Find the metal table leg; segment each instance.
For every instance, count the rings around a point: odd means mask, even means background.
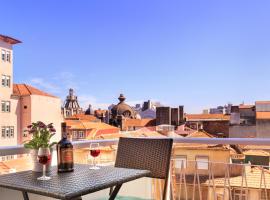
[[[23,196],[23,199],[25,200],[29,200],[28,193],[24,191],[22,192]]]
[[[122,185],[122,184],[118,185],[114,188],[114,189],[110,195],[110,196],[109,200],[114,200],[118,193]]]

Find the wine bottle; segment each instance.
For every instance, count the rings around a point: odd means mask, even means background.
[[[71,142],[67,139],[67,134],[66,123],[62,123],[62,139],[58,142],[57,147],[57,153],[58,167],[58,171],[59,173],[64,172],[70,172],[74,171],[73,152],[73,146]]]

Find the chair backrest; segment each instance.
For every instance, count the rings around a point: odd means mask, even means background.
[[[169,172],[171,155],[173,140],[169,138],[120,138],[119,141],[116,159],[115,166],[116,167],[128,168],[149,170],[151,173],[148,177],[154,178],[167,179]]]

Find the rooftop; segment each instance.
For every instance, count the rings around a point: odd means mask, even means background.
[[[93,115],[89,115],[82,113],[78,114],[75,114],[65,119],[70,120],[80,120],[93,121],[97,121],[98,119]]]
[[[255,105],[246,105],[240,104],[239,107],[241,109],[250,109],[255,107]]]
[[[256,101],[255,104],[270,104],[270,101]]]
[[[22,42],[14,38],[4,35],[0,34],[0,40],[2,41],[13,45],[14,44],[22,43]]]
[[[13,95],[18,96],[22,96],[37,95],[50,97],[57,98],[59,97],[57,97],[42,91],[32,86],[25,84],[13,84]]]
[[[265,180],[270,180],[270,174],[269,170],[263,169],[263,170],[257,167],[253,167],[247,166],[245,170],[246,172],[246,180],[243,180],[243,176],[240,176],[232,177],[229,179],[231,188],[232,187],[238,187],[238,188],[242,186],[245,187],[246,184],[248,188],[252,188],[261,189],[263,184],[265,183],[261,180],[262,174],[264,172]],[[224,186],[224,182],[226,181],[226,178],[215,178],[214,181],[215,182],[215,186],[219,187],[220,186]],[[270,183],[267,181],[266,181],[264,188],[270,189]],[[212,180],[209,180],[204,183],[208,185],[209,181],[211,185]]]
[[[186,114],[185,116],[187,121],[228,121],[230,120],[230,116],[229,115],[219,114]]]
[[[102,122],[94,122],[83,120],[65,120],[65,121],[67,124],[68,127],[69,125],[71,129],[89,129],[87,130],[92,129],[109,129],[113,130],[115,129],[120,130],[117,127],[113,126],[110,125]]]

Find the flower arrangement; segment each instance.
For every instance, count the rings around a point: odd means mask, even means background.
[[[32,134],[32,139],[26,142],[24,145],[25,148],[38,150],[40,147],[45,148],[51,148],[54,144],[55,146],[56,142],[50,143],[50,139],[54,136],[56,131],[53,125],[53,123],[51,123],[47,125],[44,123],[40,121],[39,121],[35,123],[30,124],[32,125],[27,126],[27,130],[24,131],[27,132],[30,134]]]

